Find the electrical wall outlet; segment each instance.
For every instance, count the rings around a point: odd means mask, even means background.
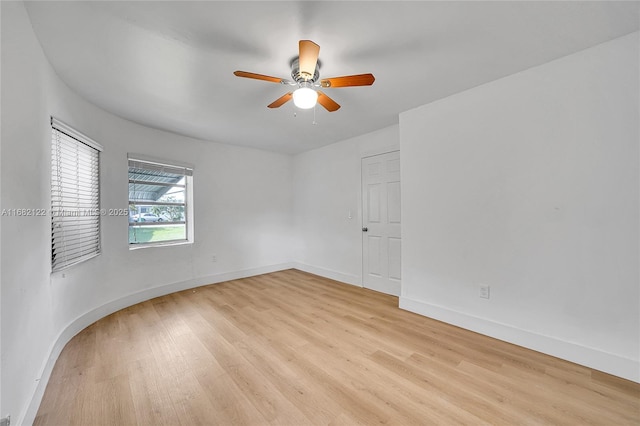
[[[216,263],[217,261],[217,255],[212,255],[211,258],[212,263]]]
[[[490,286],[486,285],[480,285],[479,288],[479,296],[480,298],[489,299],[490,297]]]

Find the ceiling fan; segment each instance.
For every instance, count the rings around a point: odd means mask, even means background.
[[[299,56],[291,62],[291,75],[293,81],[265,75],[242,71],[234,71],[235,76],[249,78],[298,87],[294,90],[284,95],[267,106],[271,108],[278,108],[292,99],[296,106],[303,109],[313,108],[319,102],[327,111],[332,112],[339,109],[340,105],[317,88],[334,88],[372,85],[376,79],[371,73],[319,79],[319,71],[320,65],[318,58],[320,46],[309,40],[299,40]]]

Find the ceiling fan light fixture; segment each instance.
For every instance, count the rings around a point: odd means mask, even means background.
[[[308,109],[312,108],[316,105],[318,97],[318,93],[314,90],[308,87],[301,87],[293,92],[293,101],[295,105],[299,108],[304,109]]]
[[[266,75],[243,71],[235,71],[234,76],[266,81],[293,87],[297,86],[296,90],[285,94],[267,106],[269,108],[278,108],[293,99],[295,106],[302,109],[311,109],[318,103],[329,112],[333,112],[339,110],[341,106],[328,96],[315,88],[334,88],[358,86],[371,86],[375,80],[373,74],[361,74],[320,79],[319,70],[321,65],[318,58],[320,47],[311,40],[299,40],[299,55],[290,62],[292,81]]]

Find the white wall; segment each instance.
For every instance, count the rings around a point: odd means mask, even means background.
[[[2,399],[0,405],[2,417],[11,414],[14,422],[24,414],[39,377],[38,373],[47,357],[49,348],[55,337],[51,324],[52,310],[51,306],[52,294],[48,273],[50,252],[46,244],[49,226],[43,218],[29,217],[22,218],[2,216],[0,220],[2,224],[0,274],[2,295],[0,312],[2,331],[1,375]],[[1,146],[1,176],[2,208],[37,208],[45,206],[48,199],[46,178],[33,170],[46,167],[46,153],[43,130],[46,126],[46,84],[43,69],[44,59],[35,53],[39,49],[21,4],[2,2],[1,43]],[[43,118],[44,123],[36,124],[39,117]]]
[[[31,423],[52,366],[64,344],[78,331],[106,314],[150,297],[193,286],[290,267],[292,192],[292,161],[290,156],[196,140],[144,127],[112,115],[82,100],[58,79],[45,58],[33,33],[22,3],[2,2],[2,131],[1,172],[2,208],[48,208],[50,203],[50,133],[49,118],[52,114],[105,146],[101,158],[102,208],[127,208],[127,151],[194,164],[195,243],[191,245],[128,250],[128,217],[102,217],[102,255],[54,275],[50,273],[50,222],[48,217],[2,217],[1,301],[2,335],[1,370],[2,395],[0,414],[12,414],[12,424]],[[218,263],[210,261],[215,253]]]
[[[637,381],[640,376],[639,202],[639,97],[638,32],[401,114],[400,135],[402,169],[403,275],[401,307],[455,324]],[[491,299],[478,298],[479,284],[491,285]]]
[[[334,144],[296,155],[293,160],[293,191],[294,207],[293,212],[296,241],[293,256],[296,268],[359,286],[362,286],[362,230],[361,181],[360,171],[362,157],[399,149],[399,134],[397,124],[375,132],[369,133]]]

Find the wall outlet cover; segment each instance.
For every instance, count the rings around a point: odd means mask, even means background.
[[[490,286],[486,285],[480,285],[479,290],[479,296],[480,298],[489,299],[490,297]]]

